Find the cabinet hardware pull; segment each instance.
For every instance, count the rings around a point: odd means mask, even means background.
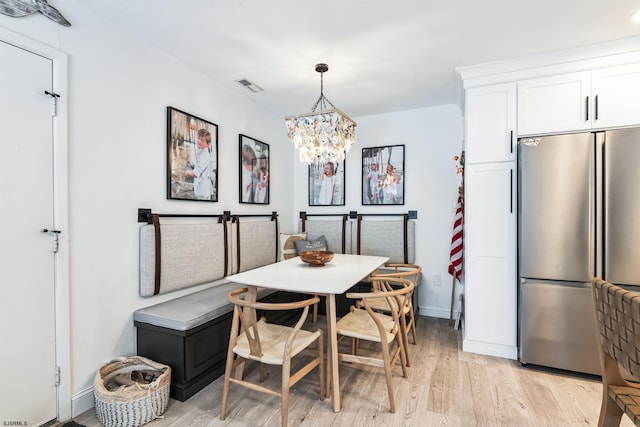
[[[510,213],[513,213],[513,169],[510,169]]]
[[[599,96],[597,94],[595,97],[595,110],[594,114],[595,116],[595,120],[598,120],[599,110],[599,105],[598,100]]]
[[[510,153],[513,153],[513,130],[511,130],[510,133]]]
[[[585,121],[588,121],[589,119],[589,96],[586,96],[585,100],[585,104],[586,116]]]

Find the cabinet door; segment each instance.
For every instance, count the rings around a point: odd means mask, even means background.
[[[509,83],[469,89],[466,91],[465,128],[465,160],[466,164],[477,163],[511,161],[515,159],[514,141],[515,137],[516,107],[516,83]]]
[[[640,124],[640,63],[621,66],[611,67],[593,71],[592,76],[592,91],[594,98],[594,127],[601,128],[620,126],[627,126]]]
[[[491,164],[469,165],[465,166],[465,239],[464,243],[465,313],[465,350],[515,359],[517,355],[517,329],[516,220],[517,205],[515,195],[516,183],[515,161]]]
[[[590,72],[579,72],[547,77],[525,80],[518,83],[518,130],[520,135],[561,132],[590,129],[592,112],[589,106],[591,102],[590,95],[591,91]]]

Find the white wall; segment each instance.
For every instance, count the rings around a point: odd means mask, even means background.
[[[451,296],[451,277],[448,273],[449,255],[455,208],[461,176],[456,174],[456,163],[452,158],[461,153],[464,127],[460,109],[455,104],[437,107],[355,118],[357,125],[357,143],[347,155],[345,170],[346,174],[346,193],[345,206],[325,207],[308,207],[308,173],[306,165],[296,161],[295,214],[292,230],[296,228],[298,212],[303,211],[310,213],[346,213],[353,210],[363,213],[402,213],[412,210],[418,210],[418,219],[416,223],[416,263],[423,267],[423,277],[419,286],[420,315],[448,318]],[[405,204],[401,206],[362,206],[361,201],[362,148],[405,144]],[[440,276],[441,286],[434,286],[434,276]]]
[[[68,101],[70,298],[71,304],[71,390],[74,400],[84,402],[75,406],[73,416],[85,409],[83,405],[92,404],[91,388],[96,369],[112,357],[135,354],[135,333],[131,313],[139,308],[173,298],[184,292],[144,299],[138,296],[138,225],[136,218],[137,208],[151,208],[157,212],[182,213],[219,213],[223,211],[261,213],[274,210],[279,213],[283,231],[294,231],[299,210],[313,211],[307,205],[307,168],[297,161],[297,154],[287,140],[282,118],[246,99],[241,92],[230,91],[156,48],[112,26],[71,0],[59,9],[74,25],[66,29],[39,15],[17,19],[0,15],[0,26],[68,54]],[[358,143],[347,159],[347,182],[357,183],[347,186],[346,203],[339,211],[379,212],[418,210],[416,260],[425,269],[420,291],[420,312],[424,315],[448,317],[451,279],[447,271],[453,212],[460,176],[455,174],[454,155],[459,154],[462,144],[463,122],[458,106],[445,106],[358,118]],[[170,105],[216,123],[219,127],[219,203],[166,200],[166,107]],[[406,194],[404,206],[362,207],[360,193],[361,148],[404,143],[406,147]],[[248,134],[271,145],[271,204],[267,207],[238,204],[238,133]],[[441,287],[433,287],[433,275],[441,275]],[[297,179],[291,180],[292,169]]]
[[[68,93],[61,95],[68,97],[69,230],[71,323],[71,374],[71,390],[74,400],[93,401],[90,392],[97,367],[116,356],[135,354],[135,332],[131,313],[139,308],[176,297],[179,293],[144,299],[138,296],[138,225],[136,218],[138,208],[152,208],[155,212],[176,213],[220,213],[224,210],[245,213],[269,213],[275,209],[284,224],[292,223],[293,187],[288,175],[295,152],[287,141],[284,120],[243,97],[239,86],[237,93],[230,91],[198,72],[150,45],[123,32],[89,12],[79,3],[68,2],[61,11],[74,25],[66,29],[39,15],[16,19],[0,15],[0,26],[65,52],[69,55]],[[216,123],[219,127],[219,203],[166,200],[166,107],[170,105]],[[238,204],[238,133],[243,133],[270,144],[271,153],[272,185],[279,191],[272,191],[270,206]]]

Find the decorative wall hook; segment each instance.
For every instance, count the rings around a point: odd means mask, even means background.
[[[23,17],[38,12],[57,23],[63,26],[67,27],[71,26],[70,22],[55,8],[47,3],[47,0],[0,0],[0,13],[13,17]]]

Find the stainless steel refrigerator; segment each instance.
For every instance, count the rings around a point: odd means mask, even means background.
[[[591,277],[598,276],[618,285],[640,286],[640,128],[524,138],[518,140],[519,230],[519,350],[521,362],[592,374],[600,374],[593,306],[590,285]]]

